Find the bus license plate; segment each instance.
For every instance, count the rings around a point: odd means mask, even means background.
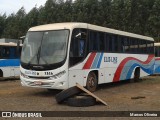
[[[42,85],[42,82],[40,81],[34,81],[34,84],[37,85]]]

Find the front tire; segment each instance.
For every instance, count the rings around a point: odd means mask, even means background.
[[[96,91],[98,84],[98,82],[96,74],[94,72],[90,72],[87,79],[86,88],[91,92],[92,92]]]

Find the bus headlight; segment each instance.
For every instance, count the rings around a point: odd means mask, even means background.
[[[64,71],[62,71],[50,77],[50,79],[54,79],[52,78],[56,79],[61,77],[66,73],[65,69]]]
[[[28,78],[28,76],[21,72],[21,76],[25,78]]]

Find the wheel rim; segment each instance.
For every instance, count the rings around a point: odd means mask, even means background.
[[[97,82],[96,75],[94,73],[90,73],[87,80],[87,85],[86,85],[88,90],[91,92],[94,92],[96,90],[97,86]]]
[[[94,88],[95,86],[95,78],[93,76],[89,78],[88,84],[90,88]]]

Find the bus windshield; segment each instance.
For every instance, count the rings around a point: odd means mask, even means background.
[[[60,63],[60,62],[64,61],[64,60],[66,56],[67,44],[69,32],[69,30],[58,30],[54,31],[48,31],[28,32],[24,41],[21,57],[21,62],[28,64],[40,65]]]

